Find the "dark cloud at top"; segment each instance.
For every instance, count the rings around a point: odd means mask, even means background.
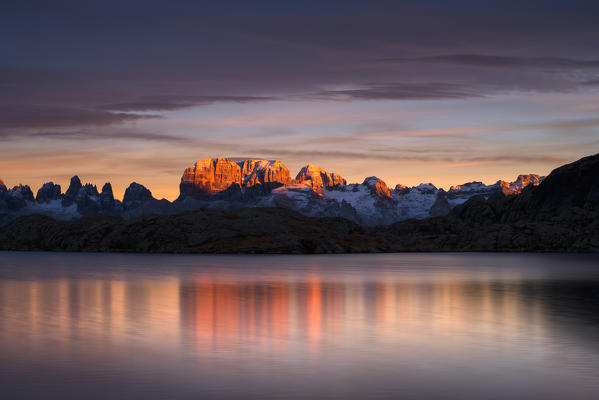
[[[482,6],[476,1],[321,1],[289,2],[271,1],[177,2],[167,7],[163,1],[130,1],[124,2],[26,1],[4,5],[0,17],[0,128],[51,128],[119,124],[152,117],[133,112],[163,112],[218,103],[252,103],[276,100],[315,98],[319,100],[447,100],[491,96],[503,90],[544,91],[590,90],[597,78],[595,74],[599,64],[599,3],[582,0],[560,1],[502,1]],[[350,87],[344,90],[326,90],[332,87]]]
[[[106,111],[88,109],[64,106],[40,105],[20,104],[6,104],[0,106],[0,127],[5,128],[46,128],[69,127],[88,125],[97,126],[109,125],[142,119],[156,118],[159,116],[153,115],[144,115],[124,113],[114,113]]]

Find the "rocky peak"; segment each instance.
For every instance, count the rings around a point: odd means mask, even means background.
[[[297,183],[301,183],[312,188],[316,193],[323,194],[323,189],[339,185],[345,185],[347,181],[338,174],[334,173],[330,173],[317,166],[308,164],[300,170],[295,179]]]
[[[422,183],[414,187],[416,189],[422,192],[434,192],[438,190],[434,184],[430,183]]]
[[[375,195],[379,198],[391,198],[391,194],[385,182],[374,176],[365,178],[363,185],[367,186],[371,191]]]
[[[103,188],[102,186],[101,196],[104,197],[109,197],[113,199],[114,199],[112,187],[110,183],[108,182],[104,184]]]
[[[455,191],[462,191],[466,192],[477,191],[484,189],[487,187],[484,183],[477,181],[472,181],[474,182],[470,182],[459,185],[451,186],[449,190],[450,192]]]
[[[291,180],[289,171],[285,165],[280,160],[246,160],[239,163],[243,180],[243,187],[249,187],[257,184],[276,183],[283,185],[289,184]]]
[[[61,190],[61,186],[52,182],[45,182],[42,186],[38,191],[36,197],[36,201],[39,203],[47,203],[53,200],[61,199],[62,194]]]
[[[196,162],[193,166],[186,169],[185,170],[181,179],[180,190],[181,195],[214,194],[226,190],[234,184],[242,185],[242,175],[240,165],[234,161],[224,158],[207,158]]]
[[[75,175],[71,178],[69,187],[65,193],[64,197],[61,204],[65,207],[72,205],[78,193],[82,187],[81,181],[80,181],[79,177]]]
[[[526,175],[519,175],[514,182],[510,183],[509,187],[512,193],[521,193],[522,189],[529,185],[537,186],[543,181],[544,177],[536,174],[528,174]]]
[[[5,184],[1,178],[0,181],[0,193],[2,193],[6,192],[7,188]]]
[[[149,201],[155,200],[152,195],[150,190],[149,190],[144,186],[133,181],[126,190],[123,199],[123,207],[126,209],[136,208]]]
[[[76,175],[71,178],[69,187],[65,193],[65,197],[70,198],[72,198],[71,199],[75,197],[82,186],[81,182],[78,176],[77,177]]]
[[[29,186],[20,184],[18,185],[13,187],[10,191],[10,193],[11,191],[13,196],[20,197],[24,200],[33,202],[34,200],[34,196]]]
[[[429,215],[432,217],[447,215],[451,210],[451,206],[447,195],[445,191],[441,189],[437,194],[434,202],[429,211]]]
[[[4,191],[0,190],[0,195],[2,195],[3,200],[0,205],[0,209],[4,209],[14,211],[20,210],[28,205],[27,202],[34,202],[33,194],[29,186],[20,184],[10,189]]]
[[[237,162],[226,158],[208,158],[199,161],[185,170],[181,179],[180,190],[181,197],[199,195],[214,195],[226,192],[231,195],[241,195],[241,187],[246,195],[267,193],[277,187],[291,183],[289,171],[280,160],[246,160]]]
[[[108,183],[105,183],[100,194],[100,202],[102,206],[102,208],[106,209],[110,209],[114,207],[115,203],[112,189],[111,184],[107,182]]]
[[[83,185],[77,193],[76,198],[80,198],[86,196],[99,197],[99,193],[97,189],[97,186],[90,183],[85,183],[87,184]]]

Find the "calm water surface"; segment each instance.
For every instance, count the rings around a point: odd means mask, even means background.
[[[122,399],[241,398],[558,399],[599,399],[599,257],[577,255],[437,254],[301,256],[215,256],[13,253],[0,253],[0,387],[2,399],[33,398]]]

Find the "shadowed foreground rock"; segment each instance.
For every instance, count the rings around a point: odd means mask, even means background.
[[[46,216],[26,216],[11,222],[0,230],[0,250],[43,250],[76,251],[206,253],[332,253],[385,251],[384,243],[371,236],[360,226],[342,218],[310,218],[285,209],[269,208],[253,208],[226,212],[208,209],[204,209],[178,215],[143,217],[128,221],[121,218],[102,215],[91,215],[74,221],[56,221]]]

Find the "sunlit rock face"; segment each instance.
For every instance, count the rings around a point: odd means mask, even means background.
[[[182,196],[187,195],[197,195],[214,194],[226,190],[234,184],[241,186],[242,180],[241,168],[239,164],[231,160],[224,158],[206,158],[195,163],[193,166],[186,169],[183,174],[180,185],[180,192]]]
[[[286,166],[280,160],[246,160],[241,163],[241,170],[243,178],[243,187],[250,187],[259,184],[277,183],[284,185],[291,183],[290,173]]]
[[[301,169],[297,175],[295,181],[309,187],[317,193],[323,194],[324,189],[338,185],[346,185],[346,180],[336,173],[330,173],[317,166],[308,164]]]
[[[529,174],[525,175],[519,175],[515,181],[508,183],[504,181],[498,181],[495,185],[499,186],[501,191],[505,194],[519,194],[526,187],[530,185],[534,186],[538,186],[542,182],[545,177],[534,174]]]
[[[61,186],[53,183],[54,182],[48,182],[43,184],[41,188],[37,191],[36,200],[39,203],[48,203],[51,201],[60,199],[62,196],[61,190]]]
[[[387,198],[391,199],[391,195],[389,190],[385,182],[374,176],[364,179],[363,185],[367,186],[371,191],[373,195],[380,199]]]
[[[248,188],[250,193],[252,188],[259,194],[265,194],[277,187],[291,183],[289,171],[280,160],[246,160],[238,162],[224,158],[209,158],[198,161],[193,166],[186,169],[183,174],[180,185],[180,197],[191,196],[201,196],[221,194],[227,192],[232,197],[238,197]]]

